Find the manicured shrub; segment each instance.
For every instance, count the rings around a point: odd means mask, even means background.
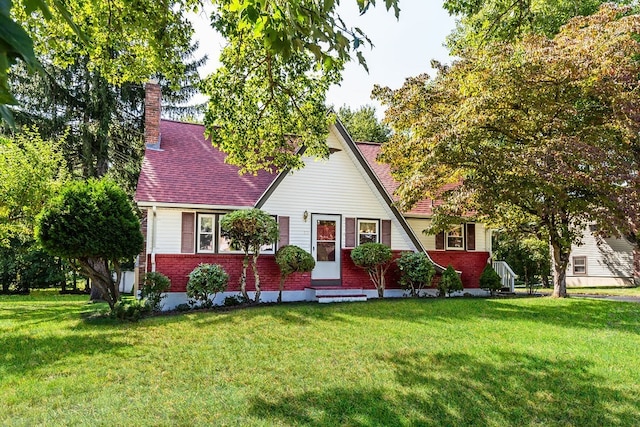
[[[353,249],[351,253],[351,258],[355,265],[366,270],[370,278],[377,290],[380,298],[384,298],[385,280],[385,274],[390,264],[392,253],[390,248],[384,244],[376,243],[365,243]]]
[[[141,291],[141,297],[147,300],[148,303],[153,311],[161,311],[161,300],[167,296],[162,294],[170,289],[171,283],[168,277],[161,273],[157,272],[150,272],[145,274]]]
[[[184,312],[192,310],[193,306],[187,303],[180,303],[182,304],[178,304],[174,309],[176,311],[180,312]]]
[[[488,290],[493,297],[495,291],[501,289],[502,285],[501,278],[493,268],[491,264],[487,264],[482,273],[479,280],[481,289]]]
[[[410,296],[414,297],[419,296],[423,289],[430,286],[435,273],[435,268],[425,253],[421,252],[405,252],[396,260],[400,273],[400,284],[403,289],[408,292]]]
[[[276,254],[275,259],[280,269],[281,275],[280,279],[279,294],[277,302],[280,303],[282,300],[282,293],[286,279],[290,275],[296,272],[310,272],[315,266],[315,261],[311,255],[303,249],[294,245],[286,245],[279,249]]]
[[[242,305],[251,302],[251,300],[246,298],[240,294],[238,295],[226,296],[223,302],[223,305],[229,307]]]
[[[113,308],[111,311],[111,316],[117,319],[122,320],[132,321],[134,322],[139,320],[151,311],[151,307],[145,299],[139,300],[128,298],[126,299],[121,299],[115,303]]]
[[[202,307],[209,308],[213,306],[213,300],[216,294],[225,291],[229,280],[229,276],[220,265],[214,264],[199,264],[189,275],[189,279],[187,285],[187,296],[196,302],[200,302]]]
[[[278,225],[272,216],[265,212],[259,209],[250,209],[246,210],[238,210],[224,215],[220,223],[222,237],[229,239],[232,247],[236,248],[243,251],[244,255],[240,280],[240,287],[242,295],[247,299],[249,298],[246,288],[246,279],[247,269],[251,261],[253,271],[255,280],[255,302],[259,302],[261,292],[259,275],[257,267],[257,262],[260,252],[260,248],[265,245],[272,244],[277,240],[279,234],[278,229]]]
[[[463,290],[462,282],[458,274],[450,264],[442,274],[441,280],[438,284],[439,296],[444,297],[446,293],[450,295],[454,292]]]

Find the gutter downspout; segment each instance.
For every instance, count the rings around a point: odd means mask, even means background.
[[[157,215],[157,209],[156,205],[153,205],[152,210],[151,233],[151,240],[150,238],[151,248],[150,252],[151,256],[151,272],[156,272],[156,237]]]

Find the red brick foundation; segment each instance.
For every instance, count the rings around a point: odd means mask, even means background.
[[[239,291],[239,283],[241,272],[243,255],[239,254],[155,254],[156,270],[168,276],[171,281],[171,292],[185,292],[189,273],[200,263],[220,264],[230,276],[228,291]],[[451,263],[456,270],[462,271],[462,280],[465,288],[478,288],[480,275],[486,264],[489,254],[485,252],[450,252],[430,251],[429,254],[434,261],[445,267]],[[351,249],[342,249],[342,287],[347,288],[355,288],[374,289],[366,271],[356,266],[350,258]],[[258,269],[260,277],[262,291],[278,291],[280,272],[273,255],[261,255],[258,261]],[[299,291],[311,286],[311,273],[295,273],[288,278],[285,284],[285,290],[294,291]],[[399,271],[394,262],[389,268],[386,275],[386,288],[391,289],[398,289]],[[247,291],[255,291],[253,272],[250,267],[247,272]],[[151,254],[147,258],[147,267],[151,271]],[[393,251],[394,259],[400,256],[401,251]]]
[[[482,272],[486,265],[489,258],[489,252],[447,251],[427,251],[432,260],[444,267],[446,267],[451,264],[455,270],[462,272],[461,278],[463,283],[464,288],[479,288],[479,279]]]

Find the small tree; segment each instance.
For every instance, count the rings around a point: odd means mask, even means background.
[[[156,272],[150,272],[145,274],[141,291],[141,297],[146,300],[153,311],[161,311],[161,301],[167,296],[162,294],[169,290],[171,285],[170,279],[162,273]]]
[[[487,264],[482,273],[479,280],[481,289],[488,290],[493,297],[496,290],[500,289],[502,285],[500,277],[490,264]]]
[[[267,213],[258,209],[250,209],[248,210],[240,210],[224,215],[220,223],[222,236],[230,240],[231,246],[244,252],[240,285],[242,295],[248,300],[250,299],[246,290],[246,274],[251,258],[255,281],[255,302],[259,302],[260,298],[260,281],[257,266],[257,262],[260,252],[260,248],[265,245],[272,244],[278,239],[278,226],[275,220]]]
[[[73,182],[63,187],[59,195],[50,200],[36,219],[36,238],[45,250],[54,255],[68,259],[71,264],[92,280],[93,286],[97,287],[102,297],[109,305],[112,310],[119,297],[118,284],[121,278],[121,262],[138,254],[142,249],[143,237],[140,231],[140,225],[125,192],[112,181],[105,179],[98,180],[92,179],[85,182],[81,181]],[[112,275],[112,271],[116,271],[116,280]]]
[[[409,292],[410,296],[414,297],[418,296],[423,289],[431,285],[432,280],[435,274],[435,268],[424,252],[404,252],[396,262],[400,271],[400,284],[402,288]]]
[[[189,279],[187,285],[187,296],[201,302],[203,307],[208,308],[213,307],[213,301],[217,293],[225,291],[227,287],[229,276],[220,265],[214,264],[199,264],[189,275]]]
[[[441,280],[438,285],[439,296],[444,297],[447,292],[450,296],[454,292],[463,290],[462,282],[458,274],[450,264],[442,274]]]
[[[351,257],[355,265],[366,270],[370,278],[377,290],[379,298],[384,298],[385,282],[385,274],[390,264],[392,253],[390,248],[384,244],[376,243],[365,243],[353,249],[351,253]]]
[[[277,302],[281,304],[284,284],[288,276],[296,272],[310,272],[315,266],[315,261],[311,255],[300,247],[293,245],[287,245],[280,248],[279,249],[276,254],[275,259],[280,269],[281,275],[280,279],[279,292]]]

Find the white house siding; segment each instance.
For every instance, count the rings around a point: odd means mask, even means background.
[[[150,212],[149,220],[154,222],[155,227],[149,227],[149,232],[148,240],[153,246],[153,239],[155,239],[155,250],[149,250],[149,253],[155,252],[161,254],[177,254],[181,252],[181,242],[182,210],[178,209],[162,209],[158,208],[154,217],[151,209]],[[153,231],[155,228],[155,237]]]
[[[571,252],[569,265],[567,271],[567,286],[608,286],[631,285],[633,281],[633,245],[623,238],[602,238],[594,236],[587,228],[583,234],[583,244],[579,246],[574,245]],[[573,258],[582,256],[586,257],[586,275],[573,274]]]
[[[311,252],[311,214],[335,214],[342,215],[342,244],[344,248],[345,236],[345,218],[350,217],[366,219],[393,219],[391,241],[393,250],[415,250],[410,240],[397,224],[391,210],[386,204],[369,179],[365,177],[364,171],[341,141],[340,137],[331,131],[328,141],[329,146],[340,150],[330,155],[328,161],[309,158],[304,159],[306,165],[303,169],[291,172],[278,186],[263,205],[262,209],[272,214],[290,216],[290,232],[289,243]],[[305,210],[309,215],[306,222],[303,217]]]
[[[414,232],[426,250],[435,250],[435,235],[427,235],[422,231],[429,227],[431,223],[431,219],[425,218],[407,218],[407,221]],[[482,252],[491,252],[490,243],[490,230],[486,229],[484,225],[476,222],[475,227],[475,239],[476,247],[475,251]]]

